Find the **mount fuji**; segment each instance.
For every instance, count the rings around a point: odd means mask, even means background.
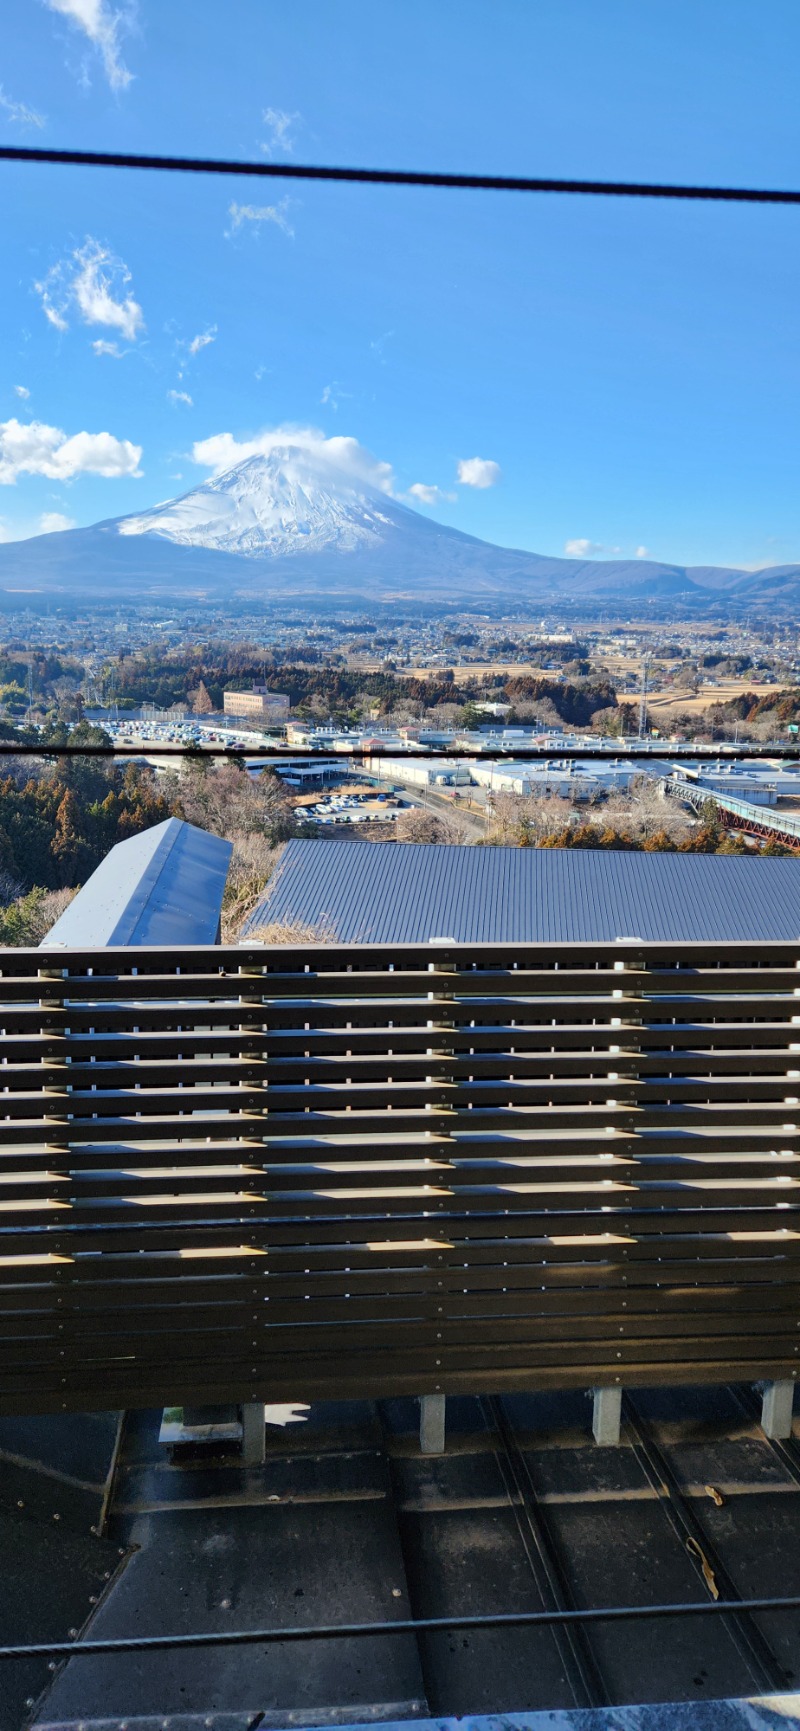
[[[252,602],[285,598],[308,605],[355,600],[485,604],[499,602],[603,605],[608,602],[678,604],[693,611],[758,605],[796,607],[800,599],[800,565],[782,566],[754,572],[712,567],[691,568],[642,560],[560,559],[492,545],[426,517],[304,447],[288,445],[249,457],[183,495],[140,513],[0,546],[0,599],[7,608],[21,591],[127,602],[162,598],[237,598]]]

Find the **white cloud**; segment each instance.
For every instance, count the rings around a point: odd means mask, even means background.
[[[586,558],[595,556],[607,550],[602,545],[585,538],[574,538],[566,541],[563,549],[566,556],[578,558]]]
[[[283,198],[275,205],[265,206],[241,205],[235,202],[229,206],[230,229],[225,232],[228,239],[245,224],[254,224],[253,232],[258,232],[261,224],[274,224],[284,233],[293,239],[294,231],[288,221],[286,213],[290,205],[289,198]]]
[[[76,527],[75,521],[62,513],[58,512],[46,512],[41,515],[39,522],[39,532],[43,534],[65,531]]]
[[[82,31],[99,53],[111,89],[117,90],[126,88],[132,80],[132,75],[121,58],[120,36],[131,21],[131,8],[121,11],[113,11],[105,0],[43,0],[49,9],[66,18],[73,26]]]
[[[91,473],[110,478],[140,475],[141,448],[126,440],[120,440],[106,432],[92,433],[83,431],[68,437],[62,430],[39,422],[24,424],[13,418],[0,424],[0,485],[13,485],[21,474],[36,474],[60,481],[66,481],[81,473]]]
[[[649,557],[649,550],[645,545],[641,545],[636,548],[635,558],[640,559],[645,559]]]
[[[459,460],[457,467],[457,479],[460,484],[479,489],[486,489],[491,487],[499,481],[501,474],[500,466],[494,461],[477,457]]]
[[[215,341],[218,327],[214,325],[204,332],[197,335],[192,339],[188,345],[188,351],[191,356],[195,356],[205,347],[211,344]]]
[[[189,407],[194,406],[192,397],[187,392],[171,389],[167,391],[167,399],[175,405],[182,404]]]
[[[60,331],[68,330],[70,313],[78,312],[84,323],[117,329],[129,341],[133,341],[144,326],[143,310],[130,293],[131,274],[124,262],[98,241],[89,236],[84,244],[51,268],[46,277],[33,285],[41,298],[46,318]]]
[[[26,126],[33,126],[41,129],[45,124],[45,118],[26,104],[15,101],[7,96],[2,86],[0,84],[0,109],[11,123]]]
[[[262,152],[269,157],[282,153],[292,155],[294,148],[294,140],[291,135],[292,128],[296,122],[302,122],[302,115],[296,112],[291,113],[270,107],[263,111],[262,120],[269,130],[269,136],[261,145]]]
[[[276,449],[296,446],[308,452],[318,460],[331,465],[355,480],[363,482],[390,496],[394,494],[394,478],[391,465],[376,458],[353,437],[345,436],[326,437],[319,429],[284,425],[273,429],[266,429],[249,439],[237,439],[232,433],[224,432],[196,442],[192,449],[192,458],[199,465],[220,474],[252,455],[267,454]]]
[[[453,502],[457,499],[457,494],[445,492],[437,486],[420,483],[413,483],[408,490],[408,496],[414,500],[425,505],[432,506],[438,503]]]
[[[98,356],[106,356],[114,358],[121,358],[123,352],[115,341],[111,341],[104,339],[96,339],[92,344],[93,352]]]
[[[15,393],[21,400],[26,401],[30,398],[30,390],[26,387],[22,385],[16,385],[13,387]]]

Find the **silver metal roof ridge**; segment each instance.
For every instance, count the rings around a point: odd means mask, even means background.
[[[114,846],[92,874],[44,939],[40,948],[64,948],[159,945],[199,945],[219,942],[221,908],[233,844],[179,819],[172,817]]]

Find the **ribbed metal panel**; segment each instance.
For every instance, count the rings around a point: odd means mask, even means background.
[[[678,932],[690,943],[791,939],[800,938],[800,860],[589,850],[562,850],[409,844],[384,846],[299,839],[290,843],[260,905],[248,923],[246,936],[263,923],[302,923],[332,929],[340,943],[416,943],[444,937],[460,943],[582,943],[636,936],[644,942],[671,941]]]
[[[0,1116],[0,1413],[83,1410],[172,1402],[323,1397],[794,1376],[800,1347],[800,944],[349,946],[0,952]]]
[[[222,901],[233,844],[181,820],[172,817],[112,847],[45,938],[42,948],[94,945],[185,944],[213,943],[218,935]]]

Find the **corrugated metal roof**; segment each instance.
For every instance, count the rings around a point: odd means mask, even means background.
[[[643,941],[800,940],[800,859],[447,845],[372,845],[316,840],[290,841],[263,899],[248,922],[244,935],[264,922],[323,923],[342,942],[425,942],[439,937],[461,942],[589,942],[636,936]]]
[[[214,943],[217,939],[222,899],[233,845],[177,818],[171,818],[113,847],[45,938],[41,947],[101,947],[113,945],[170,945]]]

